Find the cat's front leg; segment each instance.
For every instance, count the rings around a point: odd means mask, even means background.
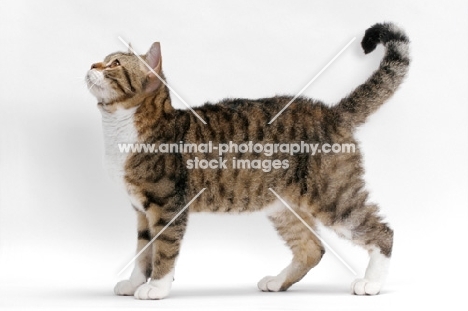
[[[138,287],[146,282],[150,275],[152,267],[151,254],[151,247],[148,247],[137,259],[132,273],[129,279],[118,282],[114,288],[115,295],[128,296],[132,296]],[[145,213],[137,211],[138,232],[137,253],[139,253],[147,244],[151,239],[150,231],[148,227],[148,222]]]
[[[179,254],[180,247],[187,223],[188,211],[185,211],[177,217],[177,215],[183,207],[183,202],[177,202],[176,198],[172,198],[170,203],[163,206],[155,204],[151,204],[146,211],[146,213],[150,226],[152,235],[157,237],[152,246],[152,271],[150,281],[140,286],[136,291],[134,295],[136,299],[162,299],[169,295],[174,277],[175,262]]]

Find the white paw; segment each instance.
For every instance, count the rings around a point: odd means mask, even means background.
[[[162,282],[159,280],[155,280],[141,285],[135,292],[134,296],[136,299],[147,300],[163,299],[169,295],[171,287],[171,283]]]
[[[116,284],[114,288],[114,292],[116,295],[125,296],[129,296],[134,295],[135,292],[139,285],[131,284],[133,283],[129,280],[122,280]]]
[[[284,281],[283,279],[277,276],[267,276],[265,277],[259,281],[257,285],[260,290],[265,292],[269,291],[270,292],[277,292],[281,290],[281,287]]]
[[[359,295],[375,295],[379,294],[382,285],[380,282],[372,281],[365,279],[356,279],[351,285],[351,290],[352,294]]]

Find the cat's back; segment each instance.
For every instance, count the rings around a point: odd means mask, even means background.
[[[216,104],[208,103],[193,110],[208,123],[206,125],[199,122],[192,115],[192,126],[187,135],[188,140],[201,141],[208,138],[218,141],[243,141],[254,140],[260,142],[277,142],[281,143],[303,141],[326,142],[331,143],[352,137],[352,132],[347,132],[340,127],[341,117],[336,111],[320,101],[303,97],[294,98],[293,96],[277,96],[268,98],[252,99],[235,98],[225,99]],[[196,135],[189,135],[191,130]]]

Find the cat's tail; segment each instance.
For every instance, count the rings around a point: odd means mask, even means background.
[[[390,98],[398,87],[402,82],[408,71],[410,62],[409,53],[409,39],[403,30],[391,23],[379,23],[367,29],[361,44],[366,54],[372,52],[376,47],[378,43],[382,43],[386,49],[385,54],[381,62],[379,67],[366,82],[358,87],[349,95],[341,100],[335,107],[343,122],[342,126],[351,129],[364,123],[367,117],[379,108],[386,100]]]

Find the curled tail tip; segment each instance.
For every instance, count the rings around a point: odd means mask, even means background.
[[[381,34],[385,31],[384,29],[384,25],[382,24],[376,24],[371,27],[365,31],[365,34],[362,40],[361,45],[366,55],[367,54],[371,52],[372,52],[381,41],[380,36],[381,38]]]
[[[361,43],[363,49],[366,55],[367,54],[373,51],[379,43],[385,44],[390,41],[398,41],[406,43],[409,43],[409,40],[404,31],[392,23],[378,23],[367,29],[363,39]]]

